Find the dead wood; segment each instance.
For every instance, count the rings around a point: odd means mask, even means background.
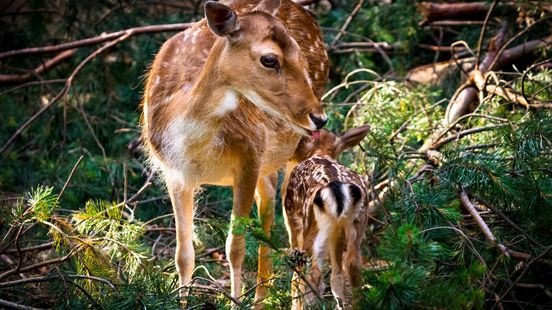
[[[422,14],[423,18],[419,25],[424,26],[437,21],[451,20],[452,21],[483,21],[490,7],[490,3],[482,2],[458,3],[442,3],[422,2],[418,4],[417,3],[418,11]],[[502,4],[497,8],[498,13],[503,14],[510,12],[513,8],[510,4],[506,3],[507,4]]]

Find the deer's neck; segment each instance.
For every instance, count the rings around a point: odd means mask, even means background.
[[[222,76],[217,63],[223,44],[216,42],[194,86],[187,92],[181,91],[178,98],[174,99],[164,111],[171,116],[162,135],[162,151],[167,162],[179,167],[189,166],[189,159],[207,158],[209,153],[220,151],[222,146],[219,135],[225,120],[224,117],[238,106],[239,97],[236,91],[232,89]]]
[[[184,113],[187,117],[194,119],[200,119],[207,122],[213,122],[217,123],[222,118],[232,111],[237,108],[239,99],[238,94],[229,84],[224,78],[220,71],[219,60],[225,42],[219,39],[215,43],[196,82],[187,97],[187,102]]]

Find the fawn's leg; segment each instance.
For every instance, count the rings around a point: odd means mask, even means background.
[[[322,268],[328,253],[328,242],[332,230],[331,223],[323,216],[319,216],[315,215],[319,230],[314,241],[312,248],[312,253],[311,266],[308,272],[307,280],[312,288],[307,285],[304,287],[309,292],[305,294],[306,305],[313,305],[317,298],[316,292],[320,296],[324,291],[324,284],[322,280]],[[317,291],[312,293],[312,289]]]
[[[276,172],[274,174],[260,178],[257,183],[255,198],[258,210],[258,216],[264,232],[267,237],[270,238],[271,229],[274,221],[274,215],[276,188],[278,179]],[[259,302],[265,299],[267,288],[271,284],[266,281],[273,275],[271,256],[271,249],[265,245],[259,244],[258,255],[258,272],[257,281],[259,285],[257,286],[255,296],[255,301]]]
[[[230,267],[231,289],[231,295],[236,298],[241,297],[241,274],[243,262],[245,254],[245,235],[243,231],[235,231],[240,224],[240,219],[249,218],[253,202],[255,189],[257,181],[258,173],[257,165],[253,161],[249,162],[244,159],[244,164],[234,177],[233,196],[233,207],[230,226],[230,231],[226,243],[226,252]]]
[[[176,268],[179,278],[180,296],[186,296],[188,290],[181,287],[189,284],[192,278],[195,262],[195,254],[192,241],[193,227],[194,193],[194,189],[184,187],[175,183],[167,182],[170,198],[172,203],[176,227],[176,235],[177,241],[175,257],[176,264]]]
[[[359,289],[362,283],[362,257],[361,252],[362,236],[364,236],[366,224],[362,223],[356,223],[352,226],[350,226],[346,230],[347,247],[344,267],[346,276],[352,292],[352,304],[354,308],[355,301],[358,299]]]
[[[331,276],[330,283],[332,292],[337,303],[337,308],[341,309],[343,305],[347,304],[347,300],[345,296],[345,284],[343,274],[343,258],[345,242],[345,236],[341,228],[334,231],[330,239],[329,244],[329,248],[331,264]]]

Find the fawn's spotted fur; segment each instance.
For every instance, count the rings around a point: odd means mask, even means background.
[[[324,286],[321,280],[321,269],[323,263],[329,255],[331,263],[331,290],[339,304],[351,304],[347,299],[345,278],[354,289],[360,285],[361,243],[367,227],[371,210],[367,210],[368,202],[368,184],[366,179],[337,162],[335,158],[344,150],[358,144],[368,132],[369,127],[365,125],[350,130],[341,137],[337,137],[331,132],[322,130],[319,139],[303,138],[296,152],[296,160],[306,159],[298,164],[291,172],[284,197],[286,220],[291,248],[303,251],[313,260],[306,279],[321,293]],[[305,285],[295,275],[292,286],[292,295],[295,309],[302,308],[302,296],[305,292]],[[307,304],[313,302],[314,294],[308,292],[305,296]]]

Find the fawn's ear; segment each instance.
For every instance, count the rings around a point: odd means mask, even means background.
[[[223,4],[217,2],[211,1],[207,1],[204,6],[205,12],[205,16],[209,27],[216,35],[221,36],[228,36],[237,32],[240,28],[236,12],[227,6]]]
[[[300,162],[305,160],[311,156],[313,151],[315,148],[315,144],[311,137],[305,136],[304,136],[300,139],[299,143],[291,160],[295,161]]]
[[[359,144],[364,138],[370,130],[370,125],[365,124],[361,126],[350,129],[337,139],[336,144],[336,157],[342,152],[355,146]]]
[[[255,11],[262,11],[269,14],[275,17],[281,4],[281,0],[264,0],[259,3],[255,9]]]

